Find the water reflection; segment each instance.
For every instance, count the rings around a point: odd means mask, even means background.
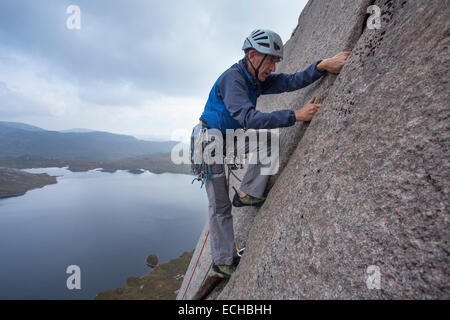
[[[57,184],[29,191],[23,196],[0,200],[0,299],[91,299],[100,291],[122,286],[129,276],[140,276],[150,271],[144,262],[149,253],[157,253],[161,264],[194,248],[207,217],[207,199],[204,190],[190,184],[192,176],[176,174],[153,174],[147,171],[138,175],[123,171],[112,173],[102,172],[98,169],[85,172],[72,172],[64,168],[26,169],[30,173],[46,173],[59,176]],[[68,290],[66,286],[66,267],[73,264],[81,267],[81,290]]]

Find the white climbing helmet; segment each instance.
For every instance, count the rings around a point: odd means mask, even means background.
[[[283,57],[283,43],[281,37],[276,33],[270,30],[266,30],[256,29],[246,38],[243,45],[242,50],[254,49],[261,54],[265,54],[279,57],[281,60]]]

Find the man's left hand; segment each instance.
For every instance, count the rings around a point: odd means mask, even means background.
[[[334,57],[322,60],[318,65],[317,63],[317,70],[321,72],[326,70],[327,71],[331,73],[338,74],[339,74],[343,66],[351,52],[349,51],[343,51],[334,56]]]

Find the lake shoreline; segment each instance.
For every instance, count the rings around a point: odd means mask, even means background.
[[[191,174],[191,168],[190,164],[175,165],[171,160],[171,154],[163,153],[165,154],[153,154],[123,159],[114,161],[79,159],[50,159],[38,156],[26,155],[15,157],[0,157],[0,167],[19,169],[44,168],[56,167],[61,168],[67,167],[69,171],[76,172],[84,172],[100,168],[104,171],[113,173],[119,170],[130,170],[134,171],[141,170],[147,170],[155,174],[166,173],[170,173]]]
[[[9,244],[0,248],[0,256],[4,257],[0,271],[0,299],[92,299],[102,291],[123,286],[130,276],[142,277],[151,271],[153,279],[160,272],[158,282],[164,278],[179,287],[165,293],[170,300],[180,286],[182,270],[167,278],[163,271],[168,269],[157,267],[152,270],[145,264],[149,252],[158,256],[161,265],[194,248],[207,216],[207,201],[205,191],[192,186],[190,175],[168,173],[160,174],[143,173],[134,175],[122,169],[112,174],[103,173],[99,168],[86,172],[73,172],[63,168],[33,168],[26,172],[14,171],[32,176],[43,173],[56,177],[58,184],[29,192],[23,197],[15,197],[0,202],[0,242]],[[65,272],[70,265],[80,266],[82,290],[68,290],[66,283],[70,275]],[[30,264],[40,277],[27,277]],[[141,293],[150,294],[152,286],[148,285]],[[171,194],[177,194],[177,202],[172,201]],[[45,290],[38,289],[45,282]],[[133,277],[128,284],[133,284]]]
[[[112,162],[101,161],[79,160],[48,159],[35,156],[6,157],[0,158],[0,168],[4,169],[0,173],[0,199],[23,196],[28,191],[48,185],[57,183],[56,177],[53,178],[46,174],[23,174],[25,169],[65,168],[72,172],[87,172],[98,168],[101,172],[114,173],[120,170],[124,170],[137,175],[142,174],[146,171],[156,174],[171,173],[192,175],[189,165],[176,165],[171,162],[168,154],[157,154],[152,155],[130,158]]]
[[[0,167],[0,200],[15,197],[19,197],[24,195],[29,191],[36,189],[42,188],[48,185],[57,184],[57,176],[51,176],[46,173],[42,173],[38,174],[34,173],[29,173],[22,170],[36,169],[57,168],[66,169],[72,172],[86,172],[97,169],[102,172],[109,173],[115,173],[118,171],[126,171],[132,174],[139,175],[144,173],[147,171],[154,174],[174,173],[175,174],[186,174],[188,173],[166,172],[152,172],[143,168],[137,169],[114,169],[96,168],[81,170],[72,170],[68,167],[56,167],[23,168],[19,169],[12,168]],[[5,177],[6,176],[6,170],[11,174],[22,179],[19,181],[14,181]]]
[[[165,263],[156,266],[148,273],[141,277],[129,277],[124,285],[121,287],[100,292],[94,297],[94,300],[175,300],[178,292],[181,286],[186,272],[193,254],[193,251],[189,252],[185,252],[180,256]]]
[[[51,176],[45,173],[37,174],[29,173],[18,169],[10,168],[0,167],[0,199],[4,199],[14,197],[18,197],[24,195],[28,191],[45,187],[46,185],[57,184],[57,176]]]

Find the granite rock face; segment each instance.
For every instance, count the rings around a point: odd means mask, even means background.
[[[450,10],[446,1],[431,0],[401,1],[341,1],[337,4],[324,0],[309,1],[300,17],[298,26],[286,46],[286,55],[277,72],[293,72],[303,69],[316,60],[350,49],[352,53],[339,76],[329,75],[308,87],[293,93],[263,97],[258,102],[258,109],[269,111],[289,107],[297,110],[314,95],[323,105],[310,124],[301,124],[282,130],[281,147],[282,171],[271,180],[272,187],[264,205],[243,228],[246,250],[236,272],[217,298],[224,299],[409,299],[450,298],[448,209],[450,176],[449,63]],[[367,7],[373,3],[381,9],[381,29],[366,28]]]
[[[291,38],[284,46],[285,53],[283,61],[277,67],[276,73],[293,73],[303,70],[316,61],[330,57],[342,51],[351,51],[361,35],[365,21],[367,8],[372,2],[368,0],[343,0],[338,2],[326,1],[309,1],[300,15],[298,23]],[[282,94],[262,96],[258,101],[257,109],[267,112],[282,109],[290,109],[295,110],[301,108],[315,95],[317,103],[322,103],[326,99],[337,76],[330,74],[307,87],[297,91]],[[293,127],[280,129],[280,166],[283,168],[309,125],[309,122],[301,122]],[[278,177],[276,174],[270,183],[269,188]]]
[[[285,52],[283,61],[277,67],[276,73],[286,73],[290,74],[303,70],[316,61],[332,56],[341,51],[352,49],[361,34],[367,8],[371,2],[367,0],[344,0],[337,5],[327,1],[310,1],[305,7],[299,18],[299,22],[292,35],[291,39],[287,41],[284,47]],[[316,102],[321,103],[327,96],[337,76],[330,74],[307,87],[297,91],[282,94],[261,96],[258,102],[257,109],[266,112],[288,108],[295,110],[303,106],[312,96],[316,96]],[[293,127],[280,129],[280,173],[285,166],[294,149],[310,124],[301,122]],[[254,219],[258,212],[256,208],[245,207],[243,208],[233,208],[235,240],[240,248],[245,247],[248,234]],[[232,175],[230,184],[238,188],[241,183]],[[276,174],[270,181],[266,192],[268,192],[280,174]],[[236,175],[242,181],[246,168],[236,171]],[[336,9],[340,9],[340,15],[336,16]],[[345,25],[341,21],[346,21]]]

